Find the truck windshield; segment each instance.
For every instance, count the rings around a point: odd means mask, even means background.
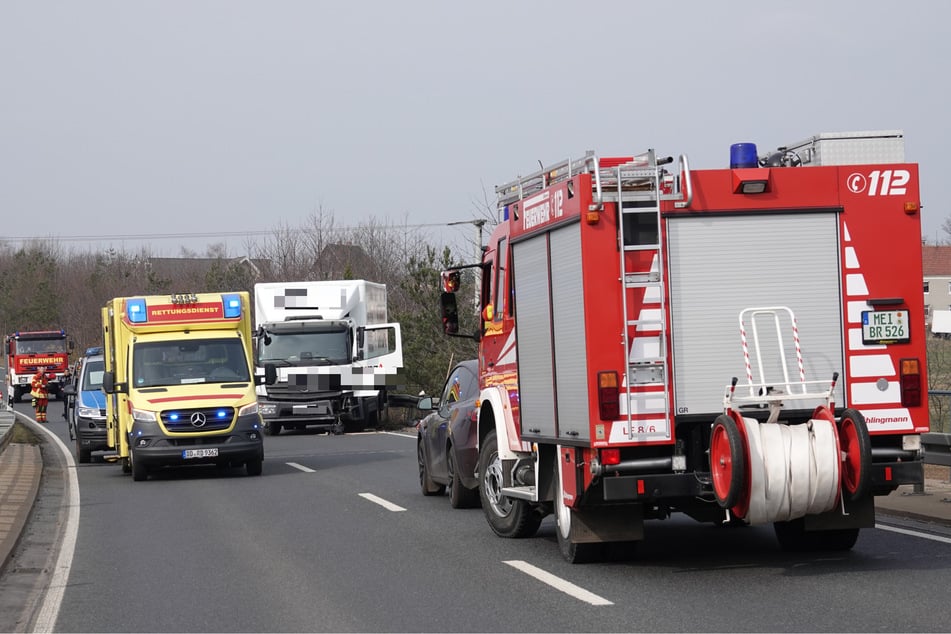
[[[292,365],[334,365],[350,363],[350,343],[347,329],[315,332],[269,332],[270,343],[266,343],[264,338],[259,338],[258,354],[260,363],[277,362],[286,362]]]
[[[184,342],[178,341],[138,343],[133,346],[132,377],[136,388],[199,383],[218,383],[250,380],[244,349],[240,339],[206,339]]]
[[[66,340],[61,338],[56,339],[31,339],[17,340],[16,345],[16,354],[66,353]]]

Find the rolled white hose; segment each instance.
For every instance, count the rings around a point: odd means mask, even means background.
[[[762,424],[751,418],[743,418],[749,447],[750,489],[749,509],[744,520],[752,525],[778,521],[787,521],[808,515],[821,513],[835,508],[839,485],[839,464],[835,433],[832,422],[814,419],[800,425],[789,425],[772,423]]]

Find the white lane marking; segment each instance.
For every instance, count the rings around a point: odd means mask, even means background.
[[[415,434],[404,433],[398,432],[383,432],[384,434],[398,436],[415,440],[418,436]]]
[[[951,544],[951,538],[900,528],[876,523],[875,528],[906,535],[918,537],[935,541],[948,544]]]
[[[588,591],[574,584],[521,560],[511,560],[503,562],[535,578],[552,587],[573,597],[592,605],[614,605],[612,602]]]
[[[313,473],[317,471],[310,468],[293,462],[287,462],[286,464],[292,467],[307,473]]]
[[[58,617],[69,576],[77,538],[80,515],[80,494],[75,462],[70,451],[55,433],[23,414],[16,412],[14,413],[34,423],[31,427],[34,431],[38,429],[51,438],[66,460],[67,468],[67,494],[66,501],[67,513],[63,538],[49,584],[33,628],[33,632],[52,632]]]
[[[377,504],[391,511],[396,512],[406,511],[406,509],[370,493],[360,493],[359,496]]]

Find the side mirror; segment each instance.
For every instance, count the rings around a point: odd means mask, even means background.
[[[115,377],[113,372],[104,372],[102,380],[102,390],[107,394],[111,394],[115,393]]]
[[[434,409],[433,404],[433,400],[431,396],[424,396],[419,399],[417,403],[417,409],[422,411],[426,411]]]
[[[444,333],[450,335],[457,334],[459,329],[458,312],[455,294],[448,292],[442,292],[440,300],[440,312],[443,325]]]
[[[275,364],[271,363],[265,363],[264,367],[265,373],[264,377],[264,381],[266,385],[272,385],[277,382],[277,372]]]

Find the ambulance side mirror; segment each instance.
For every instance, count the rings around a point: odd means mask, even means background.
[[[102,391],[107,394],[111,394],[115,393],[115,380],[114,373],[108,371],[104,373],[102,379]]]
[[[277,372],[275,364],[271,363],[265,363],[264,368],[264,381],[265,385],[274,385],[277,381]]]

